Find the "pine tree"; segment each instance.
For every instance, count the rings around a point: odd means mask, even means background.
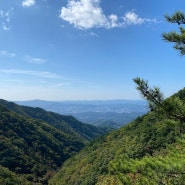
[[[144,99],[146,99],[148,103],[149,107],[151,111],[155,110],[159,110],[158,109],[170,117],[181,122],[185,122],[185,105],[183,101],[178,97],[174,97],[170,99],[164,100],[163,94],[160,92],[160,88],[154,86],[153,88],[148,85],[148,81],[145,80],[138,77],[133,79],[137,86],[137,90],[139,90]]]
[[[161,109],[172,118],[176,119],[182,122],[185,122],[185,102],[179,99],[181,98],[177,97],[176,97],[167,101],[164,100],[163,96],[158,87],[152,87],[154,88],[149,87],[148,83],[149,82],[145,80],[138,77],[132,80],[137,84],[137,90],[139,90],[142,96],[148,101],[149,107],[151,110]],[[185,55],[185,28],[180,25],[185,25],[185,13],[178,11],[171,16],[167,15],[165,15],[166,22],[175,23],[179,25],[179,32],[174,31],[167,33],[163,33],[162,36],[164,40],[170,42],[174,43],[174,48],[179,51],[181,55]]]
[[[174,46],[173,47],[180,52],[181,55],[185,55],[185,28],[181,25],[184,25],[185,23],[185,14],[182,12],[178,11],[176,12],[172,15],[173,16],[165,15],[165,17],[166,21],[171,23],[175,23],[179,25],[179,31],[177,32],[178,31],[174,31],[167,33],[163,33],[162,35],[164,40],[169,42],[173,42],[174,44]]]

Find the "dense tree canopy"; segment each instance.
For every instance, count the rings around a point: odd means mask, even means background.
[[[116,184],[117,185],[155,185],[159,184],[168,185],[175,185],[173,184],[183,185],[185,180],[184,168],[185,162],[184,158],[185,156],[185,133],[184,129],[185,127],[179,120],[171,119],[159,109],[160,110],[155,110],[142,117],[138,117],[135,121],[96,140],[76,155],[75,155],[64,163],[59,171],[49,182],[50,185],[108,185]],[[185,95],[185,88],[178,93],[163,101],[169,102],[173,102],[177,97],[181,100]]]
[[[34,183],[39,184],[47,184],[47,181],[53,173],[53,171],[57,170],[65,160],[81,150],[89,141],[102,134],[107,130],[105,129],[82,123],[71,116],[64,116],[52,112],[48,112],[42,109],[22,106],[4,100],[0,100],[0,184],[5,183],[2,185],[25,185]]]

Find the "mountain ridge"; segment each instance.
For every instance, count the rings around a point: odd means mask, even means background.
[[[65,160],[79,151],[88,143],[93,139],[106,132],[104,129],[82,123],[70,116],[64,116],[54,113],[46,111],[40,108],[33,108],[24,106],[20,106],[12,102],[9,102],[5,100],[0,100],[0,157],[0,178],[4,179],[7,183],[11,184],[14,178],[18,181],[22,179],[23,184],[29,183],[29,182],[41,184],[47,184],[47,181],[51,174],[60,167]],[[3,174],[8,176],[6,179]]]
[[[105,129],[96,127],[95,126],[86,124],[79,121],[72,116],[68,115],[63,115],[53,112],[44,110],[44,109],[37,107],[22,106],[17,104],[13,102],[9,102],[5,100],[1,99],[0,100],[0,104],[5,105],[8,109],[13,111],[24,116],[30,117],[32,118],[39,119],[48,123],[56,128],[60,130],[64,130],[65,132],[70,133],[75,135],[78,134],[78,136],[81,135],[80,137],[85,137],[82,139],[88,140],[90,140],[89,141],[95,137],[96,137],[96,135],[104,133],[104,130],[106,133],[106,127]],[[88,132],[87,134],[85,133]],[[67,125],[66,123],[67,121]]]

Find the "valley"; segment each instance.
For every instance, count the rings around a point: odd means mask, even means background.
[[[21,105],[23,105],[35,107],[40,107],[48,111],[52,111],[63,115],[71,115],[83,122],[103,127],[110,127],[116,129],[130,122],[139,116],[145,114],[148,110],[146,102],[141,100],[102,100],[96,101],[98,100],[86,101],[51,101],[35,100],[32,100],[28,101],[23,101],[15,102]]]

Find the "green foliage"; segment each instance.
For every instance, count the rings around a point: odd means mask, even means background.
[[[18,174],[24,174],[28,176],[32,175],[32,181],[40,181],[39,179],[43,177],[48,171],[52,171],[57,169],[68,158],[72,155],[80,150],[85,144],[85,143],[73,136],[66,134],[43,122],[29,118],[26,118],[15,113],[10,111],[4,107],[0,105],[0,165],[1,165]]]
[[[82,185],[80,184],[87,185],[91,184],[96,185],[118,184],[131,185],[151,185],[162,184],[166,185],[179,184],[183,184],[185,179],[185,139],[184,130],[185,126],[183,122],[177,119],[172,119],[167,114],[163,114],[162,109],[157,109],[157,111],[153,111],[142,117],[139,117],[134,121],[118,130],[112,132],[102,137],[91,143],[86,147],[82,151],[65,162],[59,171],[49,182],[50,185]],[[163,101],[167,104],[171,104],[178,97],[180,98],[177,100],[182,102],[182,97],[185,97],[185,90],[184,90]],[[185,107],[181,107],[183,112],[185,111]]]
[[[171,23],[176,23],[180,25],[181,24],[185,24],[185,14],[183,12],[177,11],[172,15],[173,16],[165,15],[166,22],[167,21]]]
[[[112,173],[117,174],[117,175],[122,183],[131,184],[165,184],[170,185],[179,184],[183,184],[185,179],[185,172],[184,174],[185,166],[185,155],[184,151],[185,147],[185,142],[184,137],[183,139],[179,139],[176,143],[169,146],[164,150],[162,150],[155,156],[146,156],[141,159],[121,158],[118,160],[120,161],[116,160],[111,161],[110,166]]]
[[[39,119],[37,120],[43,121],[60,130],[64,133],[69,133],[67,134],[76,137],[76,140],[82,139],[81,140],[86,143],[110,130],[105,129],[107,128],[102,128],[87,124],[85,124],[79,121],[73,117],[72,116],[68,116],[62,115],[52,112],[44,111],[46,110],[37,107],[37,108],[30,107],[26,106],[20,106],[12,102],[10,102],[0,99],[0,103],[5,106],[10,110],[15,112],[23,116],[30,118]]]
[[[32,184],[25,179],[18,176],[14,173],[12,172],[7,168],[5,168],[0,165],[0,184],[3,185],[30,185]]]
[[[152,87],[154,88],[149,87],[148,82],[149,81],[146,81],[138,77],[132,80],[137,84],[137,90],[139,90],[142,96],[148,101],[149,107],[152,110],[156,109],[157,106],[163,107],[162,101],[163,102],[164,100],[163,95],[160,91],[160,88],[158,87]]]
[[[174,48],[179,51],[180,51],[181,55],[184,55],[185,53],[185,28],[181,26],[179,26],[179,32],[174,31],[172,32],[167,33],[163,33],[163,35],[162,35],[164,40],[169,42],[173,42],[174,44]],[[179,11],[175,12],[172,16],[166,15],[165,16],[166,20],[171,23],[177,23],[178,25],[185,24],[185,14],[182,12]]]
[[[3,100],[0,100],[0,165],[15,173],[31,182],[45,184],[50,177],[53,172],[62,165],[64,161],[79,151],[92,139],[106,132],[107,130],[90,125],[81,123],[72,116],[64,116],[38,108],[34,108],[23,106],[19,106],[14,103]]]
[[[92,139],[106,132],[105,129],[82,123],[71,116],[64,116],[38,108],[34,108],[23,106],[19,106],[14,103],[3,100],[0,100],[0,165],[10,170],[11,174],[15,173],[31,182],[45,184],[50,177],[53,172],[62,165],[64,161],[79,151]]]
[[[174,95],[173,99],[171,98],[165,101],[164,100],[159,88],[157,87],[152,87],[154,88],[149,87],[148,82],[138,77],[132,80],[137,84],[137,88],[143,96],[148,102],[149,106],[152,111],[154,110],[158,110],[159,111],[163,114],[165,114],[169,117],[176,119],[182,122],[184,122],[185,120],[185,103],[184,99],[180,99],[180,97]]]

